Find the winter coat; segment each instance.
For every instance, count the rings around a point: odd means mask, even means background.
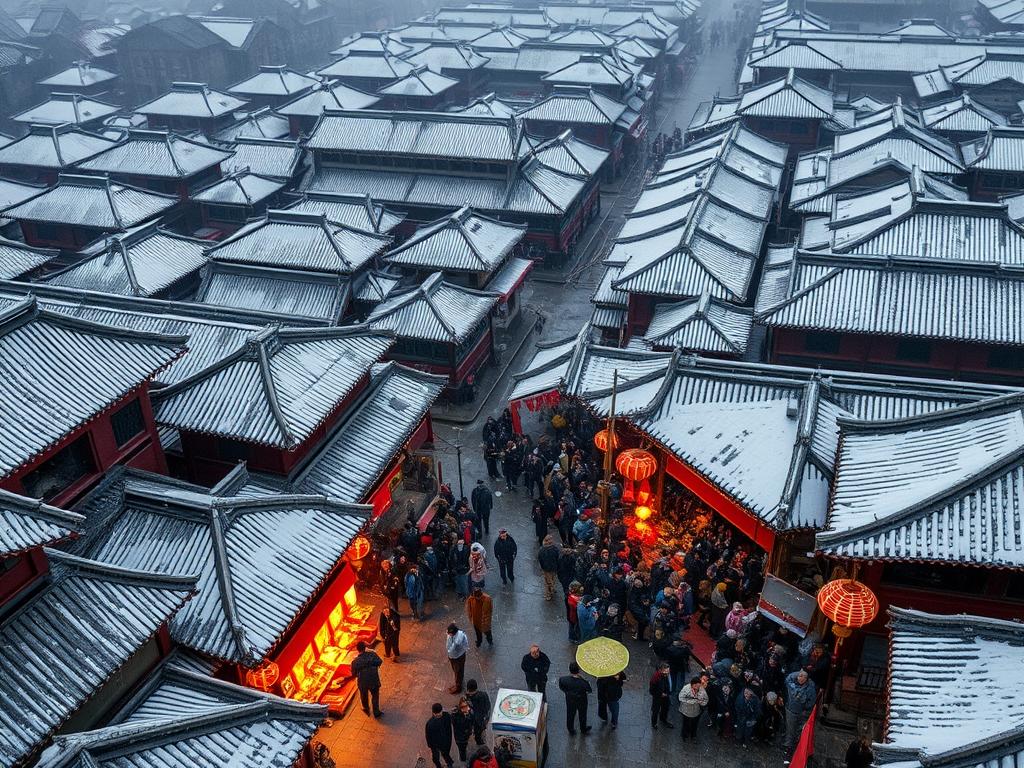
[[[480,582],[484,581],[488,571],[488,569],[485,558],[482,554],[477,557],[470,557],[469,566],[470,581]]]
[[[450,752],[452,741],[452,719],[450,713],[444,712],[438,717],[430,717],[425,726],[425,737],[428,747],[437,748],[444,752]]]
[[[387,618],[382,612],[379,617],[379,634],[382,639],[390,640],[398,637],[400,632],[401,624],[401,618],[397,612],[392,611]]]
[[[799,672],[792,672],[785,679],[786,691],[786,707],[788,711],[806,718],[810,713],[816,701],[817,691],[815,684],[809,678],[803,686],[798,684],[797,679]]]
[[[690,683],[683,687],[678,696],[679,704],[679,712],[684,716],[690,718],[698,717],[701,713],[702,708],[707,706],[709,701],[708,694],[705,688],[698,686],[696,694],[693,691],[693,687]]]
[[[565,695],[566,703],[578,703],[586,706],[588,695],[593,690],[589,682],[581,677],[570,675],[559,677],[559,688]]]
[[[493,507],[493,494],[485,485],[477,485],[473,490],[471,494],[471,502],[473,510],[478,514],[485,516],[490,513]]]
[[[470,570],[470,551],[468,546],[464,546],[461,550],[456,546],[449,551],[449,559],[453,572],[458,575],[467,574]]]
[[[551,662],[548,656],[541,651],[539,655],[536,659],[528,653],[523,658],[521,662],[521,667],[525,675],[528,684],[538,685],[542,686],[546,684]]]
[[[597,611],[592,605],[587,605],[580,603],[577,607],[577,616],[581,641],[585,641],[593,638],[596,633]]]
[[[748,613],[744,610],[738,611],[734,609],[727,614],[725,621],[725,626],[726,630],[732,629],[739,635],[743,634],[745,629],[745,618]]]
[[[382,660],[375,652],[367,650],[359,654],[352,662],[350,667],[351,673],[357,680],[358,688],[366,690],[380,689],[381,685],[378,669],[383,664]]]
[[[761,701],[756,695],[750,698],[741,693],[735,700],[734,709],[735,718],[737,723],[755,723],[760,717],[762,709]]]
[[[558,579],[564,586],[568,586],[575,577],[576,569],[576,555],[571,551],[560,551],[557,569]]]
[[[472,708],[466,716],[456,707],[451,714],[454,737],[456,744],[467,744],[473,733],[474,720]]]
[[[416,573],[410,571],[405,578],[405,593],[407,598],[411,600],[419,600],[423,598],[424,591],[422,578]]]
[[[491,632],[492,622],[493,602],[491,597],[484,592],[479,596],[472,594],[466,599],[466,613],[471,622],[474,627],[482,632]]]
[[[541,547],[538,553],[538,560],[542,571],[550,573],[558,571],[560,556],[560,548],[552,543]]]
[[[597,693],[599,701],[612,702],[619,701],[622,697],[625,677],[621,672],[615,675],[598,678],[597,683]]]
[[[504,539],[500,536],[495,540],[492,551],[497,560],[504,562],[510,562],[514,560],[517,554],[517,546],[515,541],[509,533]]]
[[[665,674],[658,670],[652,676],[649,682],[649,693],[653,699],[660,699],[668,696],[671,692],[671,683],[669,675]]]
[[[596,527],[592,520],[581,518],[574,523],[572,531],[574,536],[581,542],[590,543],[594,538],[596,534]]]
[[[473,720],[478,729],[486,727],[490,714],[491,706],[489,697],[487,693],[478,689],[477,691],[471,694],[467,694],[467,700],[470,702]]]

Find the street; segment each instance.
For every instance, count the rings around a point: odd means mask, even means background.
[[[576,648],[568,641],[562,599],[544,602],[526,491],[506,494],[500,481],[489,484],[496,497],[491,530],[484,542],[489,551],[500,527],[507,527],[519,545],[516,582],[503,588],[492,560],[486,588],[494,598],[495,647],[470,648],[466,671],[492,698],[499,687],[525,687],[519,664],[531,643],[537,642],[553,661],[549,686],[549,767],[637,768],[641,766],[679,764],[681,742],[678,730],[650,729],[647,684],[653,670],[653,654],[645,643],[627,640],[631,656],[619,728],[613,731],[596,719],[596,699],[591,695],[590,718],[595,730],[587,736],[566,734],[564,699],[557,689],[557,677],[564,674]],[[445,655],[445,627],[452,621],[468,627],[461,602],[449,591],[441,600],[427,604],[428,619],[417,623],[403,611],[402,663],[385,662],[380,704],[385,714],[379,721],[364,715],[354,703],[343,718],[317,736],[329,746],[338,767],[374,765],[383,768],[412,768],[420,755],[429,759],[422,730],[435,700],[450,710],[457,698],[447,693],[452,674]],[[533,353],[535,341],[549,341],[575,334],[593,313],[589,299],[604,269],[600,262],[636,198],[643,179],[642,167],[627,171],[612,191],[605,191],[601,216],[583,237],[581,253],[566,282],[531,280],[524,303],[547,318],[541,336],[533,335],[513,359],[474,422],[460,427],[435,420],[437,457],[454,492],[459,495],[454,444],[461,442],[464,491],[466,496],[479,478],[487,478],[480,449],[481,429],[486,416],[500,413],[512,388],[511,373],[520,370]],[[683,88],[664,95],[650,135],[686,127],[699,102],[735,92],[736,55],[741,39],[705,50]],[[705,728],[695,745],[687,743],[683,762],[736,766],[781,765],[782,751],[754,745],[747,749],[721,741]],[[733,16],[730,4],[705,4],[705,23]]]

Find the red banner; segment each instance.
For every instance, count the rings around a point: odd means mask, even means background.
[[[812,710],[802,730],[800,739],[796,747],[790,762],[789,768],[805,768],[809,759],[814,754],[814,729],[817,711],[817,703]]]

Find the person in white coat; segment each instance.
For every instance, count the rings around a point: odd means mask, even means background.
[[[679,702],[679,711],[682,716],[682,727],[681,734],[684,739],[696,738],[698,724],[703,711],[708,703],[708,695],[701,678],[697,676],[692,678],[689,684],[681,689],[678,696]]]

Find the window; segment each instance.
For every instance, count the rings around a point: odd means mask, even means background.
[[[48,501],[82,478],[98,470],[88,435],[83,435],[22,478],[22,483],[28,496]]]
[[[923,563],[889,563],[884,566],[882,581],[892,585],[931,590],[979,594],[983,592],[987,582],[987,572],[980,568],[965,568],[952,566],[930,565]]]
[[[812,331],[805,334],[805,351],[823,354],[838,354],[840,349],[840,335],[837,333]]]
[[[931,356],[932,346],[930,342],[913,339],[902,339],[898,341],[896,352],[897,359],[904,361],[918,363],[925,363],[929,362]]]
[[[112,415],[111,420],[116,446],[120,448],[127,444],[132,438],[144,431],[145,425],[140,401],[136,398]]]
[[[988,366],[991,368],[1011,370],[1020,370],[1024,369],[1024,350],[1019,348],[1001,347],[990,351],[988,358]]]

